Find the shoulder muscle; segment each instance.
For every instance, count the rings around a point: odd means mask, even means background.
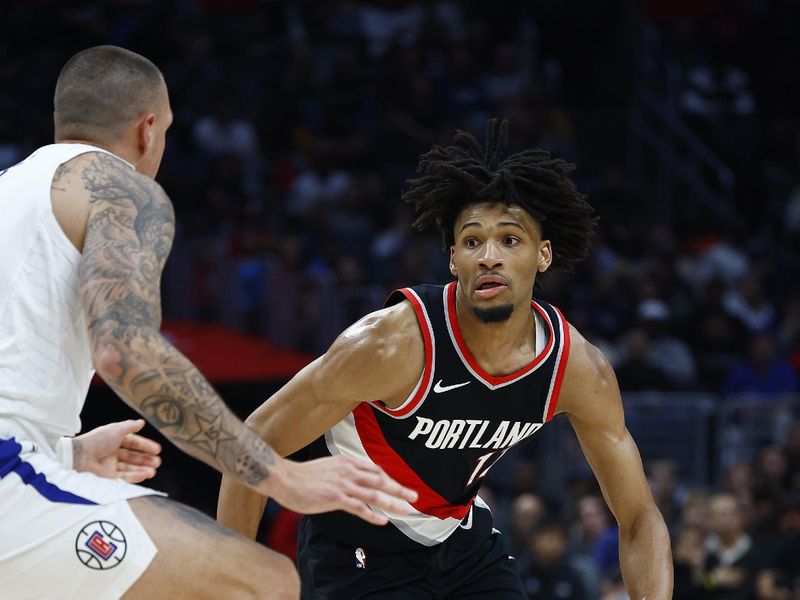
[[[149,178],[136,172],[115,157],[104,154],[96,154],[80,171],[82,181],[89,198],[89,212],[79,274],[82,292],[91,325],[101,320],[115,321],[117,325],[146,325],[158,327],[160,323],[160,283],[161,273],[169,252],[174,234],[174,213],[169,199],[160,186]]]
[[[408,301],[368,314],[343,332],[321,359],[316,377],[326,388],[333,381],[340,381],[353,391],[355,400],[381,400],[389,405],[398,404],[411,392],[423,370],[425,359],[422,335],[413,309]]]
[[[617,381],[613,369],[601,350],[585,339],[575,328],[570,325],[571,346],[560,400],[558,406],[560,411],[568,413],[571,417],[595,419],[622,419],[621,403]]]

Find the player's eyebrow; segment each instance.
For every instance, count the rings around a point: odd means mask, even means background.
[[[510,226],[518,228],[525,232],[524,227],[520,224],[516,222],[510,221],[504,221],[497,224],[498,227]],[[483,228],[482,224],[476,221],[470,221],[462,225],[460,232],[463,232],[467,227],[474,226],[474,227]]]

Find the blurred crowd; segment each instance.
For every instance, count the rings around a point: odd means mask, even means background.
[[[678,480],[674,463],[666,459],[646,461],[645,466],[651,490],[672,534],[675,569],[674,600],[719,599],[793,600],[800,591],[800,422],[791,429],[784,445],[767,445],[760,449],[755,461],[734,463],[725,472],[722,484],[714,488],[686,486]],[[621,582],[617,552],[619,531],[592,478],[576,478],[569,486],[570,501],[549,496],[525,478],[519,478],[521,484],[508,504],[489,489],[481,492],[504,520],[497,526],[507,533],[509,552],[516,557],[530,598],[600,598],[607,600],[626,598]]]
[[[412,211],[398,200],[405,180],[414,175],[418,155],[434,144],[448,143],[457,127],[480,134],[489,116],[509,117],[512,150],[538,146],[577,164],[576,179],[601,218],[592,256],[573,274],[549,274],[540,292],[613,361],[622,391],[704,391],[726,398],[751,396],[768,405],[797,393],[800,367],[800,168],[800,4],[795,0],[566,2],[375,0],[333,2],[260,0],[107,0],[22,0],[3,3],[0,25],[0,169],[51,140],[52,87],[62,63],[76,51],[102,42],[126,46],[151,58],[165,73],[175,117],[159,179],[175,203],[178,220],[177,250],[194,248],[180,267],[197,318],[221,320],[224,306],[232,303],[243,328],[268,335],[268,310],[289,288],[295,291],[285,319],[302,329],[286,339],[300,349],[318,353],[325,346],[303,329],[325,319],[337,290],[372,290],[448,280],[447,261],[436,232],[414,233]],[[781,436],[764,441],[753,461],[730,464],[714,488],[686,489],[667,458],[647,464],[651,485],[674,535],[677,598],[800,599],[800,434],[795,405]],[[616,558],[617,535],[599,492],[581,479],[565,500],[545,497],[534,484],[511,490],[487,488],[533,598],[624,598]],[[657,206],[646,174],[628,172],[627,109],[639,87],[652,86],[731,168],[737,180],[732,219],[679,197],[666,213]],[[165,284],[165,317],[185,315],[185,298],[169,300],[169,270]],[[645,24],[657,33],[657,51],[641,42]]]

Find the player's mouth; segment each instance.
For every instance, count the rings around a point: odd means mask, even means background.
[[[487,275],[477,278],[475,292],[477,296],[483,299],[487,299],[495,297],[504,292],[508,289],[508,284],[504,278],[494,275]]]

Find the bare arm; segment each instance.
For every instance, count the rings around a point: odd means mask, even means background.
[[[159,185],[108,155],[95,154],[81,171],[82,184],[90,195],[90,207],[79,274],[96,369],[114,391],[182,450],[221,471],[231,473],[248,485],[269,490],[268,479],[276,467],[274,452],[237,419],[194,366],[161,335],[160,277],[174,236],[174,215],[170,201]]]
[[[604,496],[619,524],[620,536],[620,564],[627,591],[633,600],[669,600],[672,596],[673,577],[669,535],[665,523],[652,498],[643,470],[639,452],[625,425],[619,389],[612,368],[599,350],[589,344],[576,330],[571,329],[572,344],[559,409],[566,413],[576,433],[583,451],[597,478]]]
[[[367,501],[403,513],[407,491],[375,467],[337,458],[299,465],[278,457],[271,447],[234,415],[196,368],[158,332],[161,323],[160,278],[174,236],[174,214],[168,198],[156,183],[130,169],[118,159],[98,153],[81,169],[82,186],[91,198],[79,275],[96,369],[113,390],[181,449],[262,494],[271,494],[296,511],[319,512],[336,509],[347,510],[373,522],[383,523],[385,519],[366,508]]]
[[[256,431],[281,455],[288,455],[308,445],[345,417],[362,401],[382,399],[388,406],[396,406],[403,402],[415,386],[424,366],[424,353],[421,335],[411,306],[407,302],[368,315],[342,333],[327,352],[296,375],[290,382],[261,405],[246,421]],[[218,505],[218,521],[254,539],[267,499],[255,493],[228,476],[223,476]]]

